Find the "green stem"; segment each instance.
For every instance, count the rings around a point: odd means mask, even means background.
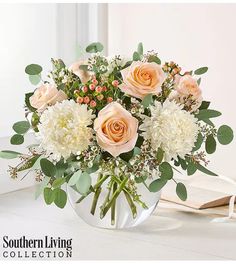
[[[145,209],[148,209],[148,206],[142,201],[137,197],[132,194],[133,193],[129,191],[127,187],[124,187],[124,192],[125,192],[131,196],[132,196],[133,200],[134,201],[136,202]],[[119,185],[121,182],[121,180],[116,177],[113,177],[113,180],[117,182]]]
[[[121,183],[119,187],[112,196],[110,200],[105,207],[101,209],[100,218],[102,219],[106,214],[111,207],[113,203],[113,202],[118,196],[121,192],[125,186],[128,180],[127,176]]]
[[[132,200],[131,196],[124,190],[123,191],[124,193],[127,201],[129,205],[132,212],[133,218],[135,219],[137,215],[137,212],[136,207]]]
[[[111,225],[114,225],[115,223],[115,215],[116,203],[116,199],[114,199],[113,203],[112,201],[111,210]],[[118,183],[114,182],[113,187],[113,195],[116,191],[117,189],[117,184]]]
[[[102,189],[101,187],[98,187],[95,192],[92,204],[91,211],[90,211],[93,216],[95,213],[96,208],[98,200],[99,197]],[[102,177],[101,174],[98,178],[98,183],[100,179],[101,180]]]
[[[79,203],[90,194],[95,191],[91,191],[93,190],[97,191],[95,190],[100,187],[103,183],[109,176],[110,175],[107,175],[100,179],[90,190],[89,190],[87,194],[82,196],[78,199],[76,203]]]

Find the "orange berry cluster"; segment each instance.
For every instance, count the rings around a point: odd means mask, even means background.
[[[114,100],[111,96],[107,96],[109,91],[109,89],[106,84],[101,86],[96,78],[93,78],[92,80],[85,85],[81,86],[80,89],[74,91],[74,94],[76,98],[76,102],[80,104],[86,104],[90,106],[91,108],[95,108],[99,103],[110,103]],[[111,82],[113,87],[118,87],[119,83],[119,81],[118,80],[115,80]]]

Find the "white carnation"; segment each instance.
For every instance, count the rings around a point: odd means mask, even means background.
[[[87,126],[92,125],[92,120],[95,116],[92,114],[92,110],[88,110],[86,105],[81,105],[76,103],[72,100],[65,100],[64,102],[58,103],[44,111],[40,118],[39,132],[37,135],[41,141],[41,147],[46,151],[48,155],[51,155],[53,159],[58,160],[62,157],[66,159],[72,154],[76,154],[81,151],[87,149],[89,144],[92,137],[92,129]]]
[[[182,158],[191,151],[197,138],[198,130],[197,119],[191,114],[182,109],[183,106],[178,105],[173,101],[166,100],[163,105],[159,102],[155,101],[154,105],[149,107],[151,112],[151,117],[145,116],[143,122],[140,128],[143,132],[144,138],[151,141],[152,148],[157,150],[160,146],[165,153],[165,160],[168,161],[173,158],[176,159],[178,155]]]

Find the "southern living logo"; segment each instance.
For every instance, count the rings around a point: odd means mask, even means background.
[[[59,258],[72,258],[72,239],[63,239],[60,237],[55,238],[46,236],[42,239],[28,239],[24,236],[16,239],[9,238],[8,236],[3,236],[3,250],[2,257],[7,259],[28,258],[26,259],[38,258],[43,259],[48,258],[46,259],[54,258],[52,259]]]

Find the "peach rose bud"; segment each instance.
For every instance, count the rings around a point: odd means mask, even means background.
[[[48,106],[56,104],[58,102],[60,102],[67,99],[67,95],[61,90],[58,90],[56,86],[52,84],[44,84],[35,90],[34,94],[30,97],[30,103],[32,107],[36,108],[40,112],[45,110]]]
[[[68,69],[74,73],[74,74],[78,76],[83,84],[85,84],[90,80],[92,76],[91,72],[87,71],[85,71],[81,69],[80,68],[81,65],[84,65],[88,62],[84,61],[79,61],[74,63],[68,68]]]

